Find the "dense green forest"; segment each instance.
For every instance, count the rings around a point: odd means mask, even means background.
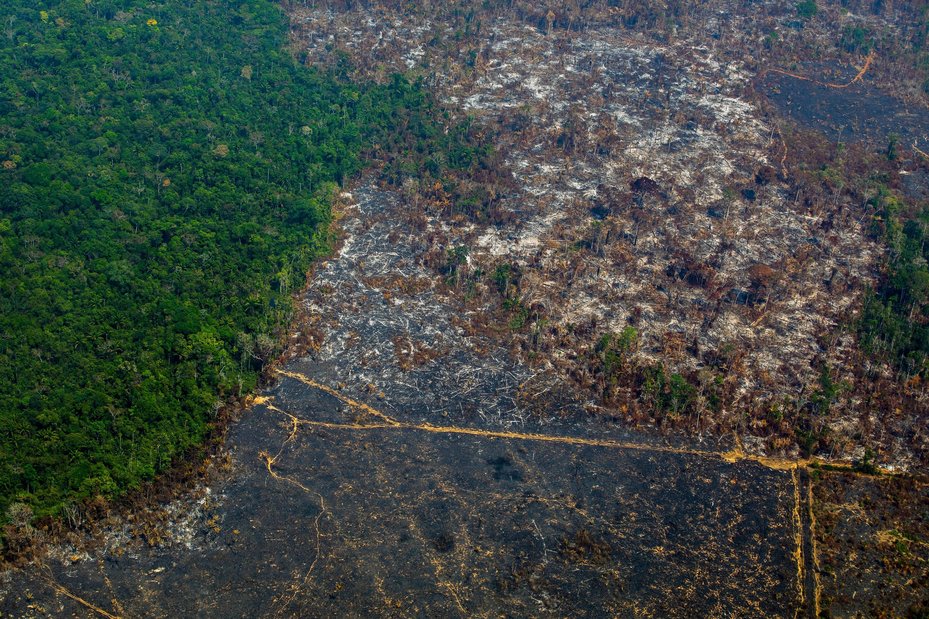
[[[291,294],[302,286],[310,261],[326,249],[330,199],[338,184],[361,169],[367,152],[385,153],[388,171],[425,169],[438,178],[447,165],[467,169],[488,152],[469,145],[469,130],[443,131],[445,120],[421,89],[398,76],[385,85],[350,83],[338,66],[327,74],[302,66],[287,50],[287,26],[283,13],[270,0],[250,0],[235,4],[214,0],[157,3],[137,0],[71,0],[43,2],[7,0],[0,5],[0,367],[0,515],[14,502],[29,504],[37,516],[54,514],[67,504],[89,496],[113,496],[138,485],[203,439],[219,402],[254,388],[262,364],[272,357],[292,311]]]

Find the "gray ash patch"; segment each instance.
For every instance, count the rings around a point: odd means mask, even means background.
[[[514,361],[499,344],[479,335],[468,335],[452,320],[460,311],[443,293],[435,274],[418,263],[416,249],[418,242],[415,231],[398,225],[407,207],[395,195],[366,186],[354,191],[358,213],[345,223],[346,238],[337,260],[330,260],[315,273],[306,302],[309,311],[318,312],[324,340],[319,350],[307,357],[294,360],[288,368],[329,385],[345,385],[346,396],[383,403],[387,410],[401,418],[432,419],[442,416],[458,422],[477,421],[501,427],[524,423],[530,412],[517,401],[518,387],[533,378],[533,371]]]

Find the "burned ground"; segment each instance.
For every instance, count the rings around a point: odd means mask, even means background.
[[[504,612],[526,616],[595,616],[654,612],[666,616],[713,615],[740,608],[749,616],[786,616],[798,603],[792,533],[790,475],[701,457],[465,437],[354,429],[301,431],[275,459],[273,479],[260,461],[259,452],[278,449],[288,435],[287,419],[259,405],[245,422],[251,437],[235,437],[238,476],[225,488],[215,533],[205,526],[193,551],[154,549],[70,565],[49,564],[47,571],[16,575],[2,608],[20,616],[59,616],[92,612],[52,589],[46,578],[119,616],[156,617],[195,612],[200,616],[489,616]],[[503,476],[493,461],[511,462]]]
[[[815,514],[822,587],[822,606],[832,616],[878,616],[921,617],[929,610],[929,488],[924,481],[855,476],[845,473],[823,472],[815,485]]]

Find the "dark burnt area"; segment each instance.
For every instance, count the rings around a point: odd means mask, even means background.
[[[823,471],[814,487],[816,526],[815,530],[819,550],[823,616],[923,617],[929,612],[929,487],[924,479],[858,476],[847,473]]]
[[[882,91],[866,72],[861,81],[844,88],[833,88],[822,84],[845,84],[852,80],[857,72],[853,67],[830,63],[806,63],[791,72],[811,79],[802,79],[776,72],[767,72],[760,81],[762,91],[775,105],[781,114],[801,125],[823,132],[830,140],[839,142],[871,142],[885,146],[892,134],[897,135],[904,146],[924,144],[929,140],[929,109],[916,104],[907,103]]]
[[[718,458],[662,451],[632,450],[423,432],[412,429],[302,427],[290,442],[291,424],[283,414],[258,405],[230,432],[229,443],[237,474],[216,490],[222,501],[215,520],[196,532],[193,551],[180,547],[141,547],[119,556],[102,552],[98,559],[13,573],[12,593],[0,603],[0,611],[17,615],[29,607],[35,616],[83,616],[90,611],[48,586],[44,574],[98,607],[113,610],[117,599],[123,614],[134,617],[197,616],[445,616],[507,613],[516,616],[623,616],[644,608],[666,617],[705,616],[721,608],[746,608],[765,616],[791,615],[796,601],[791,475],[750,463],[729,464]],[[353,423],[352,414],[314,389],[287,378],[268,395],[285,396],[288,412],[307,418]],[[279,454],[269,476],[262,454]]]

